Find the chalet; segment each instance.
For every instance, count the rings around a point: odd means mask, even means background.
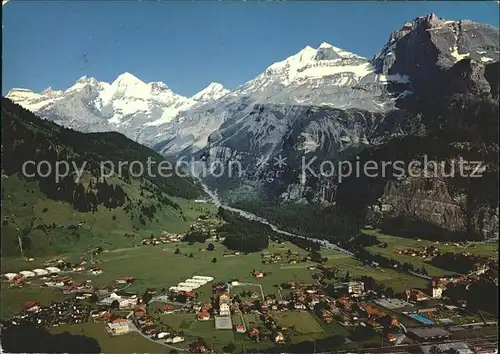
[[[23,306],[23,311],[33,312],[37,312],[40,308],[40,307],[39,303],[32,301],[27,301]]]
[[[414,301],[420,301],[427,300],[428,298],[428,296],[422,291],[418,289],[412,289],[410,295],[410,299]]]
[[[17,276],[19,275],[15,273],[6,273],[2,275],[4,276],[3,277],[9,281],[11,281]]]
[[[134,310],[134,316],[137,318],[139,318],[145,315],[146,314],[146,310],[143,308],[137,308],[135,309]]]
[[[33,271],[37,276],[41,276],[46,275],[49,273],[46,269],[34,269]]]
[[[25,280],[25,277],[23,275],[19,274],[20,275],[16,275],[13,279],[9,281],[11,287],[12,286],[19,286],[23,284]]]
[[[305,307],[307,306],[301,303],[295,303],[294,306],[295,309],[298,310],[306,310],[307,307]]]
[[[210,314],[207,312],[201,312],[197,314],[197,320],[201,321],[205,321],[210,319]]]
[[[284,335],[280,332],[278,332],[272,337],[274,337],[274,341],[277,343],[284,343],[285,337],[284,339]]]
[[[134,278],[130,276],[123,276],[116,279],[116,281],[117,284],[123,284],[130,283],[134,281]]]
[[[253,339],[258,340],[259,338],[259,330],[256,328],[251,328],[249,332],[248,333],[249,337]]]
[[[236,332],[239,333],[245,333],[246,331],[244,325],[240,324],[237,324],[235,327]]]
[[[162,339],[167,336],[171,334],[168,332],[160,331],[162,332],[157,333],[156,336],[157,339]]]
[[[178,336],[179,335],[171,337],[170,337],[165,340],[166,343],[173,343],[173,344],[182,342],[184,341],[184,337]]]
[[[107,328],[108,332],[112,335],[119,335],[127,333],[131,331],[131,329],[127,321],[123,322],[119,322],[115,323],[112,322],[107,324]]]
[[[103,273],[103,270],[99,268],[91,268],[90,270],[90,274],[95,275],[99,275]]]
[[[158,312],[164,314],[170,314],[174,312],[174,310],[173,306],[169,305],[164,305],[158,309]]]
[[[57,267],[46,267],[45,269],[51,274],[61,273],[61,269]]]
[[[230,297],[228,293],[227,292],[222,294],[219,297],[219,315],[222,316],[230,316],[231,312],[230,311]]]
[[[188,298],[194,298],[196,295],[196,293],[192,291],[184,291],[183,294]]]
[[[212,304],[208,303],[204,304],[202,306],[202,311],[207,312],[211,310],[212,308]]]
[[[19,272],[19,274],[24,276],[26,278],[30,277],[34,277],[36,274],[34,272],[30,271],[23,271]]]

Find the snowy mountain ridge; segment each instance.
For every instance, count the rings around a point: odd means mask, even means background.
[[[218,83],[211,83],[204,89],[191,97],[185,97],[174,92],[164,82],[154,82],[146,83],[130,73],[126,72],[116,78],[112,83],[102,82],[92,77],[84,76],[77,80],[74,85],[65,90],[54,90],[50,88],[38,93],[25,89],[14,88],[5,96],[27,109],[59,124],[83,131],[97,131],[116,130],[132,138],[136,138],[138,130],[145,124],[158,125],[169,121],[181,111],[189,109],[194,106],[206,103],[226,95],[229,91]]]

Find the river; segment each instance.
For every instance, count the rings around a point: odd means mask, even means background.
[[[274,224],[273,224],[266,219],[244,210],[228,206],[222,203],[216,192],[211,190],[204,182],[198,179],[207,195],[209,196],[209,202],[213,204],[218,207],[221,207],[226,210],[236,213],[245,218],[249,220],[257,221],[265,225],[268,225],[271,229],[277,233],[285,235],[291,237],[306,239],[313,242],[319,243],[321,247],[340,252],[350,257],[354,257],[353,253],[334,244],[328,241],[310,238],[305,236],[292,233],[286,231],[281,229]]]

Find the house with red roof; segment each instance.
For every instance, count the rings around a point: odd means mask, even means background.
[[[40,308],[39,303],[37,302],[31,301],[27,301],[23,306],[23,311],[34,312],[38,311]]]
[[[134,281],[134,277],[130,276],[122,276],[117,278],[116,281],[117,284],[123,284],[130,283]]]
[[[249,337],[257,341],[259,340],[259,330],[256,328],[251,328],[249,332],[248,333]]]
[[[200,321],[205,321],[210,319],[210,314],[207,312],[201,312],[197,314],[197,319]]]
[[[174,312],[174,310],[173,306],[169,305],[164,305],[158,309],[158,312],[164,314],[170,314]]]
[[[235,325],[235,329],[237,333],[245,333],[246,331],[244,325],[240,324],[236,324],[238,325]]]

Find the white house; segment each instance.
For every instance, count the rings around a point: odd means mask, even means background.
[[[18,274],[22,275],[27,278],[29,277],[33,277],[37,275],[34,272],[30,271],[22,271]]]
[[[194,276],[191,278],[196,279],[206,280],[208,282],[213,281],[214,278],[209,276]]]
[[[56,267],[46,267],[45,269],[51,274],[55,274],[61,272],[61,269],[60,269]]]
[[[180,287],[188,287],[194,289],[196,289],[200,287],[200,285],[195,283],[190,283],[182,282],[177,285]]]
[[[184,337],[178,336],[176,336],[172,338],[168,338],[164,341],[167,343],[177,343],[182,342],[184,341]]]
[[[41,276],[46,275],[49,273],[46,269],[34,269],[33,271],[37,276]]]
[[[3,274],[3,277],[10,281],[10,280],[14,279],[17,275],[16,273],[7,273]]]
[[[164,338],[166,336],[171,334],[168,332],[162,332],[164,331],[160,332],[157,334],[157,338],[160,339]]]
[[[436,299],[440,299],[442,297],[443,289],[442,287],[433,287],[432,290],[432,298]]]
[[[205,285],[207,282],[206,280],[196,279],[188,279],[184,282],[190,284],[192,283],[193,284]]]
[[[219,307],[219,312],[220,316],[230,316],[230,308],[229,304],[224,302],[225,303],[221,303]]]

